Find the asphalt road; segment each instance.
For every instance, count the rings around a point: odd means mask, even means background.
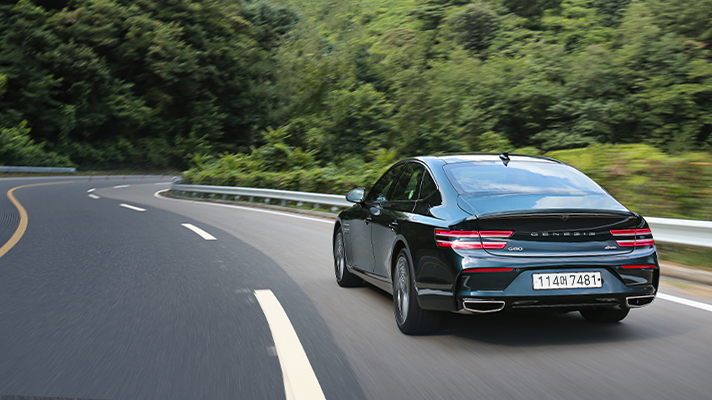
[[[0,258],[0,395],[103,399],[301,399],[284,393],[292,386],[297,394],[307,379],[298,374],[313,371],[325,399],[712,399],[712,312],[660,299],[650,306],[633,312],[619,325],[588,324],[576,313],[556,315],[523,315],[497,314],[478,316],[448,315],[437,334],[417,337],[402,336],[393,320],[391,296],[369,287],[342,289],[335,284],[331,259],[332,221],[253,209],[160,198],[154,193],[169,186],[160,177],[95,179],[84,177],[0,179],[0,246],[9,241],[23,218],[4,194],[14,187],[39,183],[56,184],[18,188],[12,193],[27,211],[27,230],[15,245]],[[274,324],[256,290],[272,292],[287,315],[298,341],[280,342],[284,326]],[[301,348],[307,361],[290,370],[285,361]],[[182,224],[192,224],[216,239],[207,240]]]

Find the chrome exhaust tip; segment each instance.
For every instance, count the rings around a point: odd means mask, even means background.
[[[629,308],[639,308],[651,304],[655,298],[655,295],[645,295],[643,296],[634,296],[626,298],[626,306]]]
[[[489,313],[498,312],[504,309],[505,305],[505,301],[495,300],[489,300],[467,299],[463,299],[462,303],[464,310],[474,313]]]

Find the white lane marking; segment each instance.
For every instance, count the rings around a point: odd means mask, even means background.
[[[125,208],[141,212],[145,212],[147,210],[145,209],[134,206],[122,203],[120,206]]]
[[[194,232],[206,240],[217,240],[216,238],[205,231],[191,224],[185,223],[180,225]]]
[[[154,183],[154,185],[169,185],[172,183],[170,182],[157,182],[159,183]]]
[[[95,191],[96,189],[97,188],[92,188],[86,191],[89,193],[91,193]]]
[[[98,196],[93,194],[89,194],[88,196],[93,199],[100,199],[100,196]]]
[[[118,186],[114,186],[114,188],[125,188],[131,186],[129,185],[116,185]]]
[[[200,202],[192,200],[170,198],[159,195],[159,193],[167,191],[170,189],[163,189],[154,193],[155,197],[165,200],[188,202],[204,205],[208,205],[242,210],[266,213],[300,219],[325,223],[333,225],[335,221],[320,218],[308,217],[296,214],[249,207],[207,202]]]
[[[307,356],[295,331],[286,313],[276,297],[271,290],[256,290],[254,293],[265,315],[271,331],[282,370],[286,396],[286,400],[311,400],[326,399]]]
[[[678,297],[662,293],[658,293],[656,297],[666,300],[685,305],[707,311],[712,312],[712,305],[696,301]]]

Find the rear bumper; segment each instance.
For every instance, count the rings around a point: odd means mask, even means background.
[[[476,313],[506,310],[540,309],[559,310],[575,310],[596,307],[623,308],[636,308],[651,304],[657,291],[657,268],[647,269],[639,281],[644,284],[628,285],[614,267],[575,267],[577,268],[536,269],[515,272],[516,276],[503,290],[494,290],[488,289],[472,290],[478,283],[491,281],[493,273],[463,273],[460,288],[456,295],[456,305],[458,309]],[[554,289],[538,290],[533,288],[533,273],[561,272],[562,271],[573,271],[577,272],[592,271],[600,271],[602,278],[602,286],[598,288]],[[498,304],[500,307],[494,307],[490,304]],[[483,275],[490,275],[487,280]]]
[[[425,309],[449,311],[463,311],[463,299],[481,302],[504,302],[503,310],[510,310],[530,308],[551,309],[578,309],[588,307],[609,307],[632,308],[649,304],[647,300],[626,300],[630,297],[653,296],[657,293],[660,273],[654,248],[646,250],[637,249],[629,255],[604,257],[530,258],[522,257],[455,257],[451,278],[447,279],[448,263],[431,256],[416,275],[416,285],[420,306]],[[567,272],[584,272],[599,271],[603,282],[601,288],[534,290],[533,285],[533,274]],[[652,268],[624,268],[628,266],[640,266],[650,265]],[[495,270],[498,272],[482,272],[478,269]],[[487,308],[499,308],[491,303]]]

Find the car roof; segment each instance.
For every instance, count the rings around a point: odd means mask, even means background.
[[[506,155],[511,161],[524,161],[550,163],[564,164],[561,162],[552,158],[503,153],[459,153],[457,154],[437,154],[428,156],[416,157],[415,158],[426,162],[430,161],[439,160],[445,164],[468,162],[484,162],[501,161],[501,156]]]

